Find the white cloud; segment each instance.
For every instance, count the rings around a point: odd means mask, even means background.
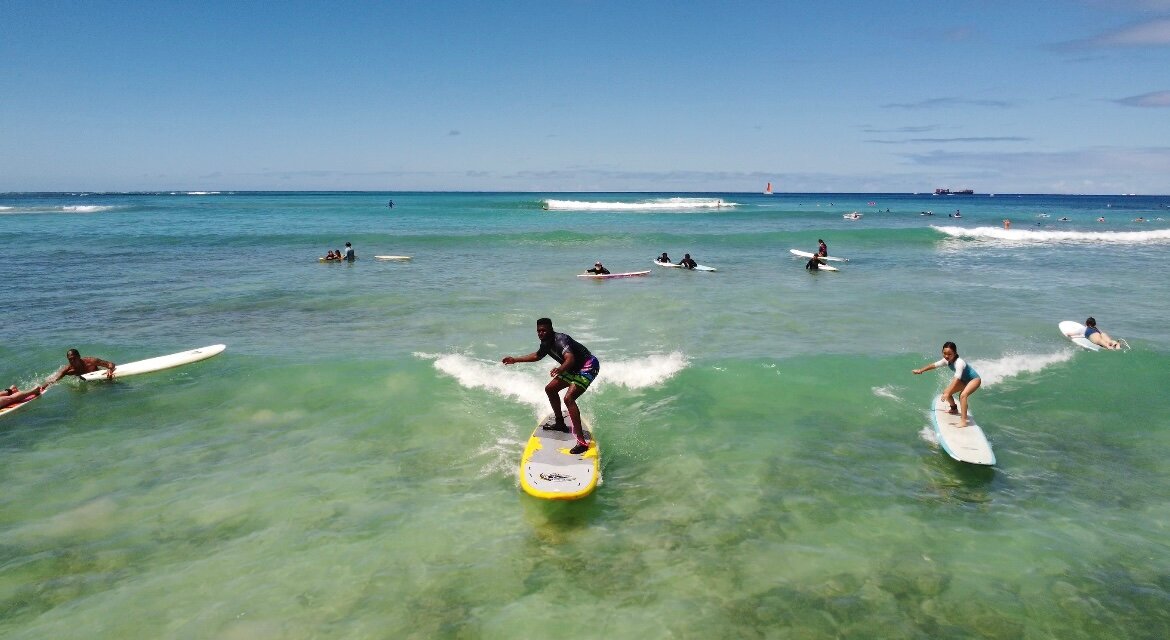
[[[1170,91],[1158,91],[1124,98],[1114,101],[1125,106],[1156,108],[1170,108]]]

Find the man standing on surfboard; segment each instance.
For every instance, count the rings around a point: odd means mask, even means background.
[[[116,365],[112,362],[93,357],[81,357],[76,349],[68,349],[67,355],[68,364],[63,367],[53,376],[49,379],[48,384],[59,382],[65,375],[74,375],[80,377],[85,374],[94,372],[101,368],[107,369],[106,379],[112,379]]]
[[[544,387],[555,418],[554,429],[572,432],[578,444],[569,451],[575,455],[588,451],[589,445],[584,434],[576,399],[586,391],[599,372],[599,361],[590,351],[567,334],[555,332],[550,318],[539,318],[535,326],[540,344],[538,351],[519,357],[506,356],[501,360],[505,366],[521,362],[535,362],[548,355],[560,364],[550,370],[551,381]],[[559,392],[568,387],[564,400],[572,425],[565,426]]]

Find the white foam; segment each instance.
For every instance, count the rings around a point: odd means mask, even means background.
[[[512,366],[476,359],[460,354],[436,354],[414,353],[416,357],[435,360],[434,367],[453,378],[464,388],[482,388],[500,396],[533,406],[536,414],[546,409],[548,401],[543,389],[549,380],[548,372],[556,363],[550,359]],[[668,380],[686,367],[688,361],[681,352],[666,354],[655,354],[629,360],[602,361],[601,373],[590,388],[595,389],[612,384],[632,389],[652,387]]]
[[[187,195],[216,195],[222,193],[218,191],[190,191],[184,193]]]
[[[62,210],[67,212],[86,213],[90,213],[106,211],[114,209],[114,206],[84,205],[71,205],[67,206],[63,206]]]
[[[677,351],[667,354],[657,354],[630,360],[602,361],[601,375],[597,378],[599,383],[613,383],[631,389],[638,389],[656,386],[672,377],[685,368],[688,362],[682,353]]]
[[[718,198],[687,198],[675,197],[626,202],[600,201],[580,201],[548,199],[543,201],[544,208],[550,210],[573,211],[611,211],[634,210],[683,210],[728,208],[738,206],[738,203],[728,202]]]
[[[982,227],[968,228],[953,226],[932,226],[933,229],[951,237],[998,241],[1022,244],[1042,243],[1097,244],[1103,243],[1124,244],[1146,244],[1170,242],[1170,230],[1137,231],[1125,232],[1101,231],[1056,231],[1025,229],[1004,229],[1000,227]]]
[[[0,211],[7,211],[13,209],[13,207],[7,206],[0,206]]]
[[[1008,354],[994,360],[981,360],[971,363],[981,377],[984,385],[991,385],[996,384],[1008,378],[1023,374],[1038,372],[1051,365],[1068,361],[1076,354],[1075,350],[1070,349],[1050,354]]]

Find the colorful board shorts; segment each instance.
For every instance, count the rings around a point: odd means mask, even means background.
[[[572,385],[580,387],[583,391],[587,389],[599,373],[600,364],[596,357],[591,356],[585,360],[579,372],[573,373],[561,373],[557,375],[557,378]]]

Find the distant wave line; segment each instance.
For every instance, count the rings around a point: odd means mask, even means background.
[[[1005,229],[997,227],[983,227],[967,228],[952,226],[932,226],[931,228],[950,237],[959,238],[985,239],[1023,243],[1050,243],[1054,242],[1075,243],[1108,243],[1127,244],[1160,243],[1170,241],[1170,230],[1134,231],[1130,232],[1110,231],[1049,231],[1025,229]]]
[[[739,203],[729,202],[719,198],[681,198],[675,197],[628,202],[612,201],[581,201],[549,199],[542,201],[543,208],[548,210],[569,211],[611,211],[634,210],[669,210],[692,209],[715,209],[736,207]]]

